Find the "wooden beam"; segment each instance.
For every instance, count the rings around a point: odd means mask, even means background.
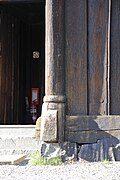
[[[120,130],[111,130],[109,131],[88,131],[72,132],[66,132],[65,136],[65,140],[68,141],[72,142],[76,142],[80,144],[91,143],[96,143],[98,140],[106,138],[111,138],[120,139]]]
[[[120,129],[120,116],[67,116],[66,119],[66,127],[67,131],[75,132],[78,131],[82,131],[97,130],[95,131],[100,130],[113,130],[113,129],[115,130]]]
[[[45,91],[46,95],[64,95],[65,93],[65,87],[64,64],[64,0],[58,1],[60,0],[47,0],[46,3],[46,50],[45,54],[46,56],[46,78]]]
[[[81,143],[92,143],[97,142],[97,140],[105,138],[120,138],[120,116],[67,116],[66,118],[66,122],[65,139],[67,141]]]
[[[48,122],[48,124],[52,121],[49,121],[45,118],[47,113],[49,109],[56,110],[57,110],[58,114],[57,119],[57,125],[58,131],[57,129],[58,134],[54,133],[54,126],[52,130],[53,132],[53,141],[55,141],[55,139],[60,142],[64,141],[64,130],[65,110],[65,75],[64,70],[65,66],[64,53],[64,0],[47,0],[46,3],[46,46],[45,51],[46,55],[45,60],[46,64],[45,69],[46,73],[45,74],[45,94],[42,115],[42,121],[41,123],[43,131],[41,131],[41,139],[46,142],[45,136],[47,129],[47,127],[45,127],[45,123],[43,123],[43,119]],[[48,141],[52,141],[48,135],[47,140]]]

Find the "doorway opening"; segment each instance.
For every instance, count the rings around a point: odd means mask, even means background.
[[[9,125],[16,124],[35,124],[36,118],[40,116],[41,112],[42,101],[44,96],[45,88],[45,26],[45,1],[24,1],[26,2],[20,1],[14,1],[9,2],[5,1],[1,1],[0,4],[0,124],[5,124]]]

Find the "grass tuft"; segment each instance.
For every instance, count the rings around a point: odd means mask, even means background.
[[[101,162],[103,165],[109,165],[110,163],[110,161],[105,159],[105,160]]]
[[[41,165],[39,166],[46,165],[51,165],[56,166],[64,164],[63,163],[60,156],[54,157],[48,159],[45,157],[40,155],[39,151],[37,151],[34,153],[33,154],[30,159],[29,162],[30,165]]]

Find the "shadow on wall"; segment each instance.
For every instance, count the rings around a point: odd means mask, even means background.
[[[82,161],[83,160],[91,162],[96,161],[102,161],[106,159],[107,160],[112,161],[117,159],[117,157],[115,157],[114,150],[117,145],[120,141],[119,142],[120,136],[120,117],[118,116],[70,116],[66,117],[66,141],[75,142],[78,144],[79,153],[78,154],[78,159]]]

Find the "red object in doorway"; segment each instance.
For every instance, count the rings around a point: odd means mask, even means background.
[[[39,103],[39,88],[31,88],[31,103],[35,103],[37,106]]]

